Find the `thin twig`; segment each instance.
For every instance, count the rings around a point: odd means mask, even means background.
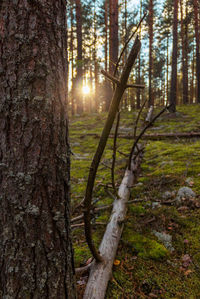
[[[106,210],[112,207],[112,203],[111,205],[107,205],[99,207],[94,209],[91,213],[93,215],[101,211]],[[84,214],[82,214],[78,216],[71,219],[71,223],[73,223],[77,221],[82,220],[84,218]]]
[[[146,99],[142,105],[139,112],[138,113],[137,118],[135,122],[134,131],[134,137],[133,137],[135,141],[137,131],[138,123],[140,119],[141,114],[144,108],[147,101],[147,97]]]
[[[115,184],[115,165],[116,157],[117,143],[117,139],[118,131],[120,120],[120,110],[117,115],[117,118],[115,130],[113,142],[113,150],[112,161],[111,172],[112,184],[115,194],[117,194],[117,192]]]
[[[165,106],[149,123],[145,126],[136,139],[134,143],[129,156],[128,165],[128,169],[130,169],[132,157],[136,147],[139,141],[144,134],[147,129],[154,123],[157,118],[159,118],[159,116],[163,114],[167,109],[169,109],[170,106]]]
[[[101,73],[111,81],[116,84],[119,85],[120,83],[120,81],[116,78],[104,70],[101,70]]]
[[[130,156],[129,155],[122,152],[123,151],[117,150],[118,153],[126,157]]]

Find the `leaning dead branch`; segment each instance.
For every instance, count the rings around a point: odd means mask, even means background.
[[[115,199],[109,223],[108,224],[103,238],[101,244],[99,248],[100,254],[103,258],[103,262],[99,263],[94,260],[90,268],[90,273],[84,296],[84,299],[104,299],[107,287],[108,282],[111,276],[113,263],[121,236],[125,220],[127,208],[127,204],[130,196],[131,188],[136,181],[137,177],[139,173],[140,165],[142,157],[142,151],[135,161],[132,159],[131,167],[130,171],[127,167],[125,174],[118,191],[118,199]]]
[[[106,145],[116,114],[119,108],[119,105],[127,84],[128,78],[141,46],[139,39],[137,37],[131,50],[125,66],[120,78],[120,84],[116,86],[114,93],[109,110],[107,119],[103,130],[100,138],[98,146],[90,167],[88,179],[85,196],[84,203],[84,214],[85,232],[86,240],[93,256],[99,262],[103,260],[96,248],[93,242],[92,237],[92,230],[90,222],[91,215],[90,214],[91,206],[91,202],[96,175],[98,167]]]

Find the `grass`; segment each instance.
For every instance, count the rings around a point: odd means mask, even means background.
[[[162,202],[163,192],[168,191],[176,193],[179,188],[186,185],[186,179],[190,177],[192,182],[190,187],[196,192],[198,204],[200,192],[200,139],[186,139],[151,141],[146,141],[146,145],[141,174],[138,180],[139,184],[134,187],[131,196],[142,201],[129,206],[124,232],[118,250],[116,258],[120,260],[120,266],[113,266],[113,278],[109,283],[106,298],[155,298],[200,298],[200,286],[199,282],[200,276],[200,209],[192,203],[184,202],[181,208],[171,205],[162,204],[156,208],[152,208],[152,202]],[[71,146],[73,154],[71,162],[71,179],[72,209],[84,196],[87,177],[91,161],[99,139],[87,135],[91,133],[100,134],[107,114],[103,114],[96,114],[73,117],[70,121],[70,134]],[[166,112],[148,132],[152,133],[200,131],[200,105],[178,106],[177,116],[172,119]],[[112,154],[112,140],[109,139],[97,176],[93,198],[97,206],[112,203],[112,199],[108,196],[105,186],[111,183],[110,169]],[[91,255],[85,243],[84,231],[81,227],[72,231],[74,247],[76,267],[83,265]],[[118,149],[116,171],[116,181],[119,185],[123,175],[127,159],[125,155],[129,153],[133,140],[119,139],[118,144]],[[122,112],[120,130],[123,134],[132,133],[136,114],[131,112]],[[172,235],[172,244],[175,250],[170,253],[153,233],[154,230]],[[100,243],[105,226],[94,226],[93,235],[97,247]],[[95,221],[106,223],[109,218],[109,211],[97,214]],[[183,267],[183,259],[184,255],[189,255],[192,261],[187,267]],[[80,214],[80,208],[74,215]],[[138,129],[142,127],[141,123]]]

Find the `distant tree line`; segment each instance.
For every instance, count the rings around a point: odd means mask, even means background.
[[[122,105],[123,109],[132,109],[139,108],[144,98],[148,98],[148,106],[155,105],[163,105],[171,102],[171,112],[175,112],[177,104],[185,104],[200,103],[200,56],[199,51],[200,23],[199,19],[200,9],[200,4],[198,0],[165,0],[162,5],[156,0],[140,0],[140,4],[136,7],[126,0],[70,0],[67,7],[68,17],[68,95],[69,107],[72,115],[76,113],[107,111],[112,97],[112,85],[101,74],[101,68],[113,75],[116,62],[120,52],[130,35],[134,30],[145,12],[147,12],[147,16],[139,29],[137,33],[142,40],[142,50],[137,60],[136,66],[131,75],[131,83],[145,83],[146,87],[144,92],[138,89],[125,92]],[[128,48],[123,55],[123,65],[126,63]],[[85,94],[82,89],[85,85],[91,91]]]

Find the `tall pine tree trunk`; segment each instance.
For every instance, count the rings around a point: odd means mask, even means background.
[[[107,73],[108,69],[108,0],[105,0],[104,7],[105,13],[104,17],[105,27],[105,70]]]
[[[169,100],[171,105],[169,110],[173,113],[176,112],[177,91],[177,46],[178,38],[177,33],[178,19],[178,0],[174,0],[174,8],[173,27],[173,43],[172,62],[172,70],[171,79],[170,96]]]
[[[193,0],[194,10],[195,27],[195,31],[196,47],[196,74],[197,86],[196,103],[200,103],[200,51],[200,47],[199,42],[200,44],[200,38],[199,21],[198,4],[198,0]]]
[[[95,107],[95,111],[98,112],[99,106],[100,102],[99,104],[98,89],[98,69],[97,52],[97,26],[96,21],[97,23],[96,16],[96,1],[94,1],[94,21],[93,19],[94,37],[93,55],[94,71],[94,91]]]
[[[109,50],[109,70],[110,74],[113,74],[115,67],[115,65],[113,65],[117,62],[118,56],[118,48],[119,44],[118,35],[118,0],[110,0],[110,34],[109,39],[110,43]]]
[[[80,0],[76,0],[76,20],[77,40],[77,71],[75,83],[76,105],[77,103],[77,113],[82,113],[83,111],[83,97],[82,93],[83,79],[83,67],[82,48],[82,8]]]
[[[117,62],[118,56],[118,48],[119,44],[118,37],[118,0],[109,0],[109,18],[110,22],[109,31],[109,70],[110,74],[114,74],[115,64]],[[112,87],[110,83],[109,86],[107,94],[106,106],[106,110],[108,110],[111,101],[112,95]]]
[[[192,66],[190,84],[190,103],[193,104],[194,96],[194,85],[195,69],[195,54],[194,47],[193,45],[192,52]]]
[[[72,83],[71,90],[71,112],[73,116],[75,113],[74,93],[74,46],[73,42],[74,38],[73,30],[74,24],[73,4],[73,0],[71,0],[70,3],[70,20],[71,24],[70,41],[70,50],[71,58],[70,56],[71,70],[71,85]]]
[[[188,43],[187,38],[187,15],[186,13],[185,20],[183,18],[183,0],[180,0],[181,21],[181,32],[182,50],[182,88],[183,96],[182,94],[183,104],[187,104],[188,102],[188,71],[187,48],[188,50],[187,43]],[[186,7],[186,11],[187,13],[187,9]]]
[[[167,103],[169,103],[169,37],[167,34],[167,54],[166,52],[167,56],[167,62],[166,60],[167,68],[167,72],[166,77],[167,75],[166,82],[167,80],[166,85],[166,91],[167,99]]]
[[[153,5],[153,0],[149,0],[149,97],[148,106],[154,105],[154,95],[152,83],[153,77],[153,18],[154,12],[153,14],[153,9],[154,3]]]
[[[68,141],[66,105],[66,81],[67,77],[66,60],[66,9],[63,1],[46,0],[38,1],[30,1],[24,0],[18,1],[2,0],[0,10],[0,95],[0,237],[0,298],[55,298],[59,299],[76,297],[73,280],[73,258],[70,238],[69,201],[69,160],[70,152]]]
[[[141,54],[139,51],[138,58],[138,76],[137,83],[140,84],[141,84]],[[137,97],[136,101],[137,103],[136,105],[137,109],[140,109],[141,103],[141,92],[139,88],[137,90]],[[140,21],[142,17],[142,0],[140,0]],[[142,32],[141,28],[142,24],[139,29],[139,33],[140,39],[141,41],[141,32]]]

